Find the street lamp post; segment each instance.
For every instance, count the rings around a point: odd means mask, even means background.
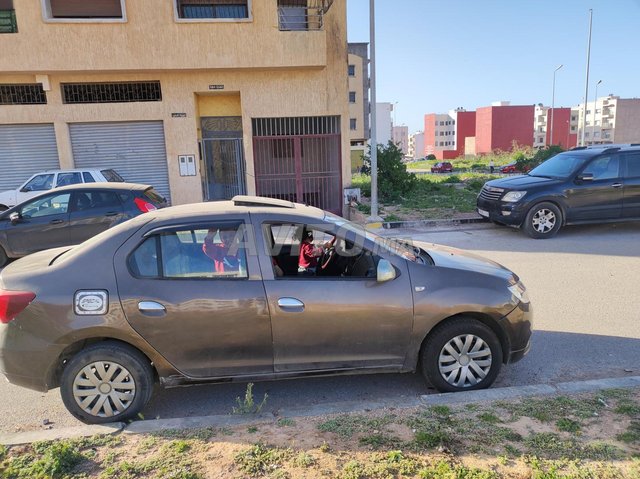
[[[602,80],[600,80],[596,83],[595,87],[595,91],[594,110],[593,115],[592,136],[592,144],[595,144],[595,126],[596,118],[597,100],[598,96],[597,98],[598,85],[602,83]]]
[[[553,135],[554,117],[555,95],[555,82],[556,72],[562,68],[564,64],[560,64],[555,70],[554,69],[553,76],[552,99],[551,114],[550,137],[549,146],[553,146]]]

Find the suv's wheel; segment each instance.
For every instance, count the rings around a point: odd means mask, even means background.
[[[119,343],[109,342],[95,343],[81,351],[68,362],[63,371],[60,388],[63,401],[70,413],[83,422],[94,424],[128,420],[136,416],[143,408],[151,397],[154,376],[148,360],[134,348]]]
[[[503,357],[501,344],[495,333],[488,326],[474,319],[464,317],[439,325],[431,332],[424,345],[421,357],[422,372],[426,379],[437,389],[442,392],[454,392],[487,388],[494,382],[501,368]]]
[[[552,203],[547,202],[543,202],[536,205],[529,210],[522,226],[525,232],[531,237],[537,239],[549,238],[555,236],[558,232],[562,225],[562,213],[560,209]]]
[[[8,261],[8,257],[4,249],[0,245],[0,267],[2,267],[6,265]]]

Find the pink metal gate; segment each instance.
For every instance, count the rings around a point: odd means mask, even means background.
[[[253,137],[256,190],[258,195],[288,200],[312,205],[341,215],[341,152],[340,117],[329,117],[265,118],[253,119]]]

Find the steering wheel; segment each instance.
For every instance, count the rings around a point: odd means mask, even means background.
[[[329,243],[328,247],[324,248],[323,253],[320,257],[318,262],[321,270],[325,270],[332,262],[336,255],[336,250],[334,245],[336,237],[334,237]]]

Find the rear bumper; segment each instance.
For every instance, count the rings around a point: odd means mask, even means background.
[[[520,226],[523,222],[526,216],[528,209],[526,204],[518,203],[513,203],[498,201],[494,201],[478,198],[477,201],[477,211],[480,215],[493,221],[513,226]]]

